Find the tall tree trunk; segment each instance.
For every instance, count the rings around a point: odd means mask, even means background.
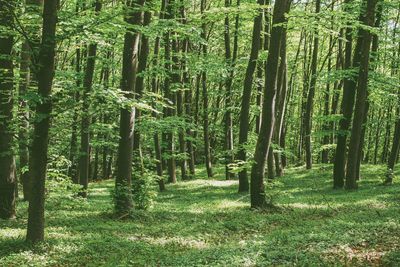
[[[245,163],[247,159],[246,153],[245,146],[248,140],[249,124],[249,116],[250,108],[251,94],[253,83],[253,77],[256,66],[256,62],[258,58],[260,47],[260,36],[261,32],[263,15],[263,11],[261,7],[264,3],[264,0],[257,0],[257,3],[260,7],[257,15],[254,19],[254,23],[252,35],[252,44],[251,49],[250,56],[247,67],[243,87],[243,91],[241,104],[240,117],[239,139],[237,159]],[[245,168],[239,172],[239,192],[249,192],[249,184],[247,172],[247,168]]]
[[[52,86],[55,70],[55,53],[56,41],[55,37],[57,20],[57,12],[58,0],[44,0],[42,39],[38,59],[33,62],[37,62],[36,66],[38,81],[38,93],[41,99],[36,108],[36,113],[34,123],[34,128],[31,151],[30,164],[29,168],[32,181],[32,185],[28,211],[28,223],[26,240],[30,242],[38,242],[44,240],[44,221],[45,183],[47,168],[47,162],[50,122],[52,107],[51,94]]]
[[[367,97],[369,64],[369,58],[371,43],[371,38],[372,36],[370,32],[364,29],[360,29],[360,38],[362,38],[360,67],[359,69],[357,93],[353,123],[349,147],[349,155],[347,163],[345,187],[348,189],[357,189],[357,179],[356,175],[358,156],[360,149],[362,125]],[[374,24],[376,0],[367,0],[365,13],[363,21],[364,25],[372,27]]]
[[[182,60],[182,66],[183,76],[182,81],[185,89],[184,94],[185,120],[188,126],[192,124],[192,91],[190,87],[190,78],[187,64],[185,56]],[[191,178],[194,178],[195,174],[195,166],[194,147],[192,139],[193,137],[193,131],[191,126],[186,127],[186,135],[190,138],[187,138],[186,143],[186,151],[185,151],[188,156],[189,169]],[[189,53],[189,38],[185,38],[183,42],[182,49],[183,54],[186,55]],[[187,21],[185,7],[186,6],[182,5],[181,10],[181,16],[183,24],[186,25]]]
[[[225,18],[224,45],[225,43],[225,57],[226,63],[228,70],[228,75],[225,81],[226,92],[225,93],[225,103],[224,128],[225,132],[224,149],[226,154],[225,159],[225,174],[226,180],[233,179],[235,175],[229,171],[229,164],[234,163],[234,155],[233,148],[234,142],[233,137],[232,110],[232,86],[234,71],[235,61],[232,57],[231,45],[230,28],[230,22],[228,14]],[[225,7],[230,7],[230,0],[225,0]]]
[[[139,102],[143,96],[144,92],[144,84],[145,78],[144,73],[147,67],[148,58],[150,50],[149,45],[149,37],[145,34],[141,35],[138,69],[138,74],[140,74],[136,77],[135,92],[135,97]],[[141,154],[141,133],[135,126],[134,135],[133,151],[134,155],[134,164],[135,171],[139,171],[140,176],[144,173],[144,167]],[[143,22],[143,26],[146,27],[150,24],[151,20],[151,10],[144,11]],[[141,110],[138,108],[136,108],[135,115],[135,123],[140,122],[141,116]]]
[[[119,134],[120,138],[119,143],[117,161],[115,187],[115,209],[116,213],[121,215],[129,213],[132,208],[132,194],[131,190],[132,180],[132,162],[133,136],[135,113],[135,109],[130,107],[120,109],[120,127]],[[125,32],[124,41],[122,68],[122,72],[121,89],[127,98],[132,99],[134,98],[136,76],[138,69],[138,58],[140,34],[138,32],[134,32],[129,29]],[[130,0],[126,2],[126,10],[125,21],[130,25],[140,25],[142,15],[142,11],[133,10],[133,8],[143,7],[144,0]]]
[[[175,106],[175,95],[171,89],[172,78],[171,59],[171,32],[167,31],[164,36],[164,41],[165,49],[164,53],[165,59],[165,69],[167,73],[167,76],[164,81],[164,88],[163,86],[164,93],[164,97],[169,101],[171,106]],[[172,131],[169,131],[163,134],[163,138],[166,143],[166,148],[165,152],[168,156],[167,162],[168,176],[168,183],[176,183],[176,170],[175,151],[174,136]],[[173,11],[174,0],[165,0],[164,3],[165,17],[163,17],[167,20],[171,20],[174,16]],[[166,107],[164,113],[164,117],[170,117],[174,115],[174,110],[170,107]]]
[[[368,114],[370,106],[370,102],[368,101],[369,93],[367,89],[367,95],[366,97],[367,101],[365,107],[362,126],[361,139],[358,156],[356,170],[356,179],[359,180],[360,178],[360,171],[361,163],[363,156],[366,131],[367,124],[368,120]],[[379,41],[377,34],[373,34],[371,52],[370,67],[373,72],[376,68],[376,63],[378,55]],[[380,28],[382,13],[383,10],[382,1],[380,2],[382,3],[377,6],[377,10],[376,19],[374,27],[376,28]],[[390,133],[390,118],[386,126],[389,127],[389,135]],[[391,112],[391,105],[389,105],[390,110]],[[388,149],[385,148],[384,151]]]
[[[275,144],[280,147],[284,122],[287,94],[287,74],[286,51],[286,28],[283,29],[282,38],[280,52],[280,62],[278,72],[277,91],[276,104],[277,102],[276,119],[276,125],[274,128],[274,132],[273,136]],[[281,160],[281,153],[279,152],[273,154],[274,158],[276,176],[280,178],[283,174],[283,168]]]
[[[330,105],[331,85],[330,81],[332,66],[332,52],[334,44],[332,34],[329,37],[329,42],[328,61],[327,65],[328,79],[326,86],[326,90],[324,93],[324,114],[325,120],[327,120],[327,118],[330,114]],[[334,125],[328,122],[328,121],[324,121],[322,126],[323,134],[322,147],[323,145],[321,156],[321,162],[327,164],[329,161],[329,150],[326,146],[330,144],[330,134],[327,133],[330,129],[330,125],[333,129]],[[331,11],[335,10],[334,9],[334,2],[332,2],[331,7]],[[334,17],[332,15],[331,19],[332,29],[333,31],[333,21]]]
[[[270,148],[275,119],[275,102],[279,60],[281,46],[283,33],[283,26],[282,24],[286,22],[285,13],[289,11],[290,7],[290,0],[277,0],[274,7],[270,46],[265,70],[266,74],[262,115],[262,120],[261,127],[256,146],[254,160],[251,172],[251,186],[250,190],[251,206],[253,208],[265,208],[267,205],[265,194],[264,180],[265,170],[265,165],[268,152]]]
[[[309,90],[307,100],[305,116],[304,122],[305,124],[305,141],[306,163],[306,168],[311,170],[312,166],[312,149],[311,145],[312,123],[312,118],[314,99],[315,92],[316,88],[317,76],[318,54],[319,48],[319,38],[318,29],[314,33],[314,37],[312,57],[311,68],[311,77]],[[315,13],[317,17],[317,21],[319,21],[318,16],[320,10],[321,0],[316,0],[316,6]]]
[[[213,177],[212,164],[212,160],[210,144],[209,121],[208,117],[209,107],[208,95],[207,86],[207,71],[202,69],[201,78],[202,93],[203,101],[203,135],[204,141],[205,159],[205,163],[208,177]],[[206,33],[206,23],[202,21],[202,27],[201,36],[205,42],[207,38]],[[206,58],[208,52],[207,45],[203,43],[202,48],[202,53],[204,58]],[[204,14],[206,2],[206,0],[201,0],[201,13]]]
[[[71,126],[72,130],[70,142],[70,149],[69,154],[70,166],[68,169],[68,176],[70,176],[75,184],[79,184],[79,177],[75,157],[78,151],[77,137],[78,135],[77,131],[78,129],[78,117],[79,111],[76,107],[73,112],[73,117]],[[80,73],[81,75],[82,52],[80,47],[77,43],[77,47],[75,53],[76,54],[75,61],[76,89],[78,90],[74,94],[75,103],[79,103],[80,97],[81,82],[82,82]],[[77,0],[76,5],[75,13],[79,15],[80,7],[79,0]]]
[[[338,189],[343,188],[344,184],[346,161],[346,154],[348,130],[349,130],[352,116],[356,90],[356,77],[344,77],[343,97],[341,107],[341,111],[343,115],[339,122],[339,132],[337,138],[337,142],[333,172],[333,188]],[[352,38],[353,32],[350,23],[346,29],[345,37],[346,37],[344,66],[344,70],[350,70],[359,67],[360,63],[361,53],[360,55],[362,40],[361,36],[358,38],[354,53],[354,57],[352,62]],[[348,6],[351,0],[346,0],[345,3]]]
[[[17,182],[15,174],[15,164],[14,155],[12,147],[13,143],[13,132],[12,128],[13,110],[13,101],[14,87],[13,83],[14,75],[14,70],[12,57],[12,53],[14,42],[14,35],[12,32],[14,25],[14,19],[13,15],[15,11],[16,5],[15,1],[10,1],[0,0],[0,87],[0,173],[0,219],[10,219],[15,217],[15,207]]]
[[[92,42],[89,46],[83,83],[83,93],[82,97],[83,101],[82,112],[81,135],[79,167],[79,182],[82,187],[82,189],[79,195],[85,198],[87,197],[87,193],[89,178],[90,152],[90,130],[91,118],[89,114],[89,108],[90,104],[89,95],[92,89],[93,80],[96,60],[97,48],[97,44]],[[100,0],[96,0],[95,5],[95,11],[98,15],[101,9],[101,5]]]
[[[156,161],[156,166],[158,178],[159,189],[161,192],[165,190],[165,185],[163,177],[163,168],[162,153],[160,141],[158,132],[156,132],[153,136],[154,145]],[[153,64],[155,67],[158,63],[158,58],[160,46],[160,39],[158,36],[155,41],[154,52],[154,57]],[[152,90],[153,93],[157,94],[159,85],[158,81],[156,76],[154,75],[151,82]],[[153,117],[157,118],[157,113],[153,111]]]

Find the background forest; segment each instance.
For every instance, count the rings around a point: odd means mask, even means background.
[[[399,186],[395,182],[400,141],[400,0],[256,0],[160,0],[0,0],[0,265],[9,266],[93,266],[186,266],[347,265],[374,265],[397,266],[400,262]]]

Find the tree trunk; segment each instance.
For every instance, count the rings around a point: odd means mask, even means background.
[[[368,100],[369,93],[367,89],[367,100],[365,108],[362,126],[360,149],[358,155],[356,170],[356,179],[359,180],[360,178],[360,169],[363,156],[366,131],[367,124],[368,120],[368,115],[370,104]],[[376,63],[378,55],[379,41],[377,34],[373,34],[372,41],[371,54],[370,65],[373,72],[376,68]],[[379,4],[376,16],[377,16],[374,27],[378,29],[380,28],[381,18],[383,9],[382,4]],[[389,134],[390,136],[390,118],[387,124]],[[389,108],[391,112],[391,105],[389,105]],[[387,150],[385,147],[383,151]],[[390,117],[390,113],[389,114]]]
[[[276,125],[274,128],[274,132],[273,136],[275,144],[280,147],[281,141],[284,121],[286,104],[287,92],[287,74],[286,51],[286,28],[283,29],[282,38],[280,52],[280,62],[278,72],[277,91],[276,104],[277,102],[276,119]],[[281,160],[281,154],[283,154],[279,152],[273,153],[274,159],[276,176],[280,178],[283,174],[283,168]]]
[[[169,100],[171,106],[175,106],[175,96],[171,89],[172,78],[171,71],[171,39],[171,32],[167,31],[164,36],[164,41],[165,49],[164,53],[165,59],[165,69],[167,73],[167,76],[164,81],[164,88],[163,86],[164,93],[164,97]],[[168,156],[167,162],[168,176],[168,183],[176,183],[176,170],[175,151],[174,136],[172,131],[169,131],[163,134],[163,138],[166,143],[166,147],[165,152]],[[172,20],[174,16],[173,11],[173,7],[174,1],[166,0],[164,2],[165,7],[163,8],[166,10],[164,19],[168,20]],[[164,117],[170,117],[174,115],[174,111],[171,107],[166,107],[164,113]]]
[[[135,113],[135,109],[130,107],[120,109],[120,128],[119,135],[120,137],[118,150],[116,174],[115,187],[115,210],[117,214],[121,215],[129,213],[132,208],[132,194],[131,190],[132,184],[132,162],[133,136]],[[121,89],[127,98],[132,99],[134,98],[136,76],[138,69],[138,58],[140,34],[137,32],[132,32],[131,30],[127,30],[124,37],[124,42],[122,66],[122,74]],[[140,7],[144,5],[144,0],[126,1],[126,13],[125,21],[131,25],[140,25],[142,15],[142,11],[133,11],[133,7]]]
[[[139,101],[142,99],[144,91],[144,84],[145,78],[144,73],[147,67],[148,58],[150,50],[149,45],[149,37],[145,34],[141,35],[138,69],[138,74],[140,74],[136,77],[135,92],[135,98]],[[139,130],[135,126],[133,146],[134,161],[133,163],[135,171],[138,171],[142,175],[144,172],[144,167],[141,154],[141,134]],[[144,12],[143,21],[143,27],[147,27],[151,21],[151,11],[148,10]],[[136,108],[135,115],[135,123],[140,122],[141,116],[141,110],[138,108]]]
[[[239,139],[237,159],[241,161],[245,164],[247,159],[246,153],[245,146],[248,140],[249,124],[249,116],[250,108],[251,94],[253,83],[253,77],[260,48],[260,36],[261,32],[263,15],[263,11],[261,7],[264,3],[264,0],[258,0],[257,2],[260,7],[257,15],[254,19],[254,23],[252,35],[252,44],[251,49],[250,56],[247,67],[243,87],[243,91],[241,104],[240,117]],[[249,184],[247,172],[246,168],[239,172],[239,192],[249,192]]]
[[[15,173],[15,161],[12,147],[13,143],[13,132],[12,128],[13,110],[13,100],[14,88],[13,84],[14,74],[12,55],[14,40],[14,35],[12,32],[14,25],[14,14],[16,5],[15,1],[10,1],[0,0],[0,87],[0,173],[0,219],[11,219],[15,217],[15,208],[17,184]]]
[[[262,115],[262,120],[261,127],[256,146],[254,161],[251,172],[251,186],[250,190],[251,200],[251,207],[256,209],[263,208],[267,206],[265,195],[264,179],[266,159],[270,148],[272,135],[274,127],[275,115],[275,102],[278,71],[280,51],[283,33],[283,28],[282,23],[286,23],[285,13],[289,11],[290,5],[290,0],[277,0],[274,7],[270,46],[265,70],[266,74]]]
[[[201,78],[202,91],[203,103],[203,134],[204,142],[205,158],[205,162],[208,178],[213,176],[212,166],[211,159],[212,161],[210,143],[209,123],[208,114],[209,110],[209,106],[207,87],[207,71],[202,69]],[[202,29],[201,36],[205,42],[206,38],[207,40],[206,33],[206,24],[204,21],[202,24]],[[205,58],[208,52],[207,51],[207,45],[203,43],[202,48],[202,53]],[[205,10],[205,0],[201,0],[201,13],[203,14]]]
[[[82,188],[79,194],[80,196],[85,198],[87,197],[87,193],[89,178],[90,152],[90,130],[91,118],[89,114],[89,95],[92,89],[93,79],[96,61],[97,45],[96,43],[91,43],[89,45],[85,71],[83,83],[83,93],[82,97],[83,101],[82,112],[81,135],[79,167],[79,183],[82,187]],[[101,9],[101,5],[100,0],[96,0],[95,5],[95,11],[98,15]]]
[[[367,95],[368,85],[369,58],[371,43],[371,33],[364,29],[360,29],[360,38],[363,39],[360,52],[361,52],[360,67],[359,69],[358,82],[355,110],[353,120],[353,125],[350,140],[346,173],[346,178],[345,185],[346,189],[357,189],[357,179],[356,175],[358,156],[360,150],[362,126],[365,109]],[[372,27],[374,24],[376,0],[367,0],[367,5],[363,21],[364,25]]]
[[[343,188],[344,184],[346,160],[346,154],[348,130],[349,130],[352,116],[356,89],[356,82],[355,77],[344,77],[343,98],[341,106],[341,111],[343,115],[339,122],[339,130],[337,138],[337,142],[333,172],[333,188],[338,189]],[[345,35],[346,39],[345,49],[344,70],[350,70],[359,66],[360,62],[360,55],[362,39],[358,37],[354,54],[353,63],[352,60],[352,42],[353,36],[351,25],[347,26]],[[351,0],[346,0],[345,4],[349,4]]]
[[[57,11],[58,1],[54,0],[44,0],[42,38],[38,59],[33,62],[37,62],[38,93],[41,99],[36,108],[36,114],[34,122],[34,128],[31,151],[30,164],[29,168],[32,181],[32,185],[28,211],[28,223],[26,240],[30,242],[38,242],[44,240],[44,221],[45,183],[47,168],[47,160],[49,136],[50,123],[52,107],[51,94],[52,86],[55,70],[55,53],[56,41],[55,37],[57,20]]]
[[[156,161],[156,167],[157,171],[159,188],[160,192],[164,191],[165,189],[165,185],[163,177],[163,170],[162,153],[161,146],[159,138],[159,134],[157,131],[153,136],[154,145]],[[154,52],[154,56],[153,65],[157,65],[158,63],[158,57],[160,46],[160,39],[158,36],[155,41]],[[151,82],[152,90],[153,93],[157,94],[158,92],[158,81],[156,76],[154,75]],[[157,118],[158,116],[156,112],[153,112],[153,117]]]
[[[29,132],[29,120],[30,114],[27,102],[24,98],[31,83],[31,79],[33,75],[32,66],[32,56],[37,50],[40,39],[37,33],[40,29],[40,25],[29,25],[30,27],[25,30],[31,40],[24,40],[22,44],[21,51],[20,76],[19,91],[19,120],[20,120],[18,133],[19,143],[19,169],[20,179],[23,189],[23,198],[26,202],[29,198],[30,187],[29,176],[29,143],[30,139]],[[29,16],[37,17],[41,15],[41,7],[44,1],[40,0],[26,0],[26,6],[25,13],[31,15]]]
[[[306,163],[306,168],[311,170],[312,166],[312,149],[311,145],[312,123],[312,117],[314,101],[314,97],[316,88],[317,76],[318,55],[319,45],[319,38],[318,29],[314,33],[314,39],[312,56],[311,69],[311,77],[309,90],[307,100],[305,116],[304,122],[305,124],[305,141]],[[317,21],[319,21],[318,16],[320,10],[321,0],[316,0],[316,6],[315,13],[317,17]]]
[[[231,100],[232,94],[232,85],[234,72],[235,62],[236,59],[232,58],[230,30],[230,23],[228,14],[225,18],[224,45],[225,43],[225,58],[228,70],[228,75],[225,81],[226,92],[225,93],[225,101],[224,128],[225,132],[224,149],[226,154],[225,159],[225,176],[226,180],[234,179],[235,175],[229,171],[229,164],[234,163],[234,155],[233,148],[234,142],[233,137],[232,110],[231,112],[232,106]],[[230,7],[230,0],[225,0],[225,7]]]

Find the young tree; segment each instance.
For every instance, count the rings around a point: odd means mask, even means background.
[[[349,155],[347,163],[345,187],[348,189],[357,189],[357,179],[356,174],[358,159],[358,154],[360,150],[362,125],[367,97],[368,83],[369,63],[369,59],[372,35],[370,31],[362,28],[360,30],[360,34],[359,38],[362,38],[361,53],[360,65],[359,69],[356,101],[349,148]],[[372,27],[374,24],[376,0],[367,0],[363,21],[364,25]]]
[[[208,178],[213,176],[211,157],[210,139],[209,126],[209,120],[208,116],[209,108],[209,100],[207,88],[207,72],[204,68],[201,73],[201,83],[203,102],[203,134],[204,142],[205,158],[205,162]],[[202,27],[201,36],[205,42],[207,39],[206,32],[207,28],[206,21],[202,21],[201,29]],[[208,53],[208,49],[206,43],[201,46],[203,57],[206,58]],[[201,0],[201,12],[204,16],[206,5],[206,0]],[[203,20],[205,20],[204,18],[203,16]]]
[[[312,168],[312,150],[311,145],[312,123],[312,114],[314,102],[314,97],[316,88],[317,76],[318,55],[319,45],[319,40],[318,29],[314,33],[314,38],[312,55],[311,68],[311,77],[307,99],[306,106],[305,116],[304,120],[305,138],[306,165],[307,170]],[[316,0],[315,13],[318,16],[321,6],[321,0]]]
[[[135,113],[135,109],[129,106],[120,109],[120,122],[118,154],[116,170],[115,189],[115,210],[117,214],[123,215],[129,213],[133,205],[131,188],[132,180],[132,165],[133,137]],[[121,89],[124,93],[127,99],[133,99],[134,95],[136,76],[138,69],[138,60],[140,33],[127,28],[124,38]],[[139,25],[142,18],[142,11],[140,10],[144,3],[144,0],[128,0],[125,5],[125,23],[132,25]]]
[[[266,207],[268,203],[266,203],[264,182],[265,166],[267,156],[271,143],[272,134],[274,129],[275,115],[275,100],[277,88],[277,83],[276,83],[278,74],[279,58],[282,41],[284,23],[287,22],[285,15],[290,10],[290,0],[277,0],[274,6],[270,45],[270,49],[268,55],[265,70],[266,75],[264,93],[264,98],[262,112],[262,119],[260,133],[258,137],[255,151],[254,162],[251,171],[251,186],[250,190],[251,202],[251,207],[257,209]]]
[[[45,188],[45,183],[47,168],[47,161],[50,123],[52,108],[51,93],[55,69],[56,26],[57,22],[57,12],[58,0],[44,0],[43,18],[42,37],[39,54],[37,59],[35,68],[38,81],[38,91],[41,101],[36,104],[36,112],[34,122],[34,130],[32,140],[30,163],[30,173],[32,181],[31,193],[29,201],[27,234],[26,239],[30,242],[38,242],[44,240],[44,226],[45,220],[44,216]]]
[[[261,7],[264,3],[264,0],[258,0],[257,3],[260,7],[257,15],[254,19],[254,23],[252,35],[251,51],[247,67],[244,81],[243,86],[243,90],[239,122],[240,122],[239,135],[239,139],[237,159],[244,162],[247,160],[245,146],[248,140],[250,103],[251,99],[251,94],[253,83],[254,72],[256,68],[256,61],[257,61],[260,48],[260,40],[263,16],[263,11]],[[247,175],[247,171],[248,170],[244,169],[239,172],[239,192],[248,192],[249,188],[248,176]]]
[[[95,69],[97,49],[97,43],[91,43],[88,47],[88,51],[86,63],[86,67],[83,82],[83,87],[84,91],[82,96],[83,102],[82,112],[81,135],[80,159],[79,162],[79,182],[82,187],[82,191],[80,192],[80,196],[86,198],[87,196],[87,192],[89,179],[90,147],[90,131],[91,119],[89,113],[89,108],[90,104],[89,95],[92,89],[93,79]],[[95,11],[97,14],[100,12],[102,4],[101,4],[100,0],[96,0],[94,4],[95,6]]]
[[[16,6],[16,1],[0,0],[0,219],[10,219],[15,217],[15,207],[17,182],[15,174],[15,162],[12,147],[13,141],[12,120],[13,116],[14,72],[12,53],[14,42],[14,35],[13,31],[14,23],[14,13]]]
[[[20,80],[18,89],[19,99],[19,129],[18,133],[19,143],[19,170],[20,178],[23,188],[23,197],[26,202],[29,198],[30,187],[29,170],[29,142],[30,138],[29,133],[29,119],[30,115],[28,103],[24,98],[26,97],[29,87],[32,83],[32,77],[34,73],[31,69],[32,63],[31,65],[32,54],[37,53],[38,46],[40,42],[40,37],[38,33],[40,30],[40,25],[33,23],[25,30],[29,36],[29,39],[24,39],[21,47]],[[26,0],[25,5],[25,13],[34,18],[41,17],[41,9],[43,2],[42,0]]]

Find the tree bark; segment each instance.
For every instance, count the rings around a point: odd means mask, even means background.
[[[172,70],[171,69],[171,32],[167,31],[164,36],[164,43],[165,71],[167,72],[167,76],[164,81],[164,88],[163,86],[164,93],[164,97],[170,102],[169,105],[174,106],[175,104],[175,94],[171,90],[172,77],[171,74]],[[172,131],[169,131],[163,134],[163,138],[166,143],[166,147],[165,152],[168,156],[167,160],[168,178],[168,183],[176,183],[176,169],[175,152],[174,135]],[[165,14],[164,19],[168,20],[173,19],[174,15],[173,12],[173,8],[174,0],[164,0],[164,6]],[[174,110],[170,107],[166,107],[164,113],[164,117],[170,117],[174,115]]]
[[[28,223],[26,240],[30,242],[38,242],[44,240],[44,226],[45,220],[44,216],[45,192],[45,183],[47,168],[47,162],[50,122],[52,109],[51,93],[53,80],[55,71],[55,55],[56,39],[55,39],[57,19],[57,11],[58,1],[54,0],[44,0],[42,39],[37,63],[38,91],[41,100],[36,107],[36,113],[34,123],[34,128],[31,151],[30,164],[29,168],[32,181],[32,185],[28,211]]]
[[[285,13],[290,11],[290,0],[277,0],[274,7],[270,46],[265,70],[266,74],[262,115],[262,120],[261,127],[256,146],[254,160],[251,172],[251,186],[250,191],[251,207],[257,209],[266,208],[268,204],[265,197],[265,193],[264,180],[266,159],[270,148],[275,119],[275,102],[278,71],[280,51],[283,33],[283,26],[282,24],[286,22]]]
[[[258,58],[260,47],[260,36],[261,32],[263,15],[263,11],[261,7],[264,3],[264,0],[257,0],[257,3],[260,7],[257,15],[254,19],[254,23],[252,35],[252,42],[250,56],[247,67],[243,87],[243,91],[241,104],[240,117],[239,139],[237,159],[241,161],[246,164],[247,157],[246,153],[245,146],[248,140],[249,124],[249,116],[250,108],[251,94],[253,83],[253,77],[256,66],[256,62]],[[249,184],[247,172],[247,168],[245,168],[239,172],[239,192],[249,192]]]
[[[337,138],[337,144],[336,148],[333,172],[333,188],[338,189],[343,188],[345,175],[346,158],[347,138],[352,116],[356,90],[356,81],[355,77],[344,77],[343,98],[341,106],[341,111],[343,115],[339,122],[339,130]],[[358,38],[354,53],[354,57],[352,62],[352,38],[353,33],[350,23],[346,29],[345,37],[346,39],[345,49],[344,70],[350,71],[353,68],[359,67],[361,54],[360,56],[362,37]],[[346,0],[345,4],[349,4],[352,0]]]
[[[209,108],[209,104],[207,86],[207,71],[202,69],[201,78],[202,93],[203,101],[203,136],[204,140],[205,160],[205,164],[207,172],[208,177],[213,177],[212,164],[211,160],[212,160],[210,144],[209,121],[208,116]],[[201,36],[205,42],[207,38],[206,35],[206,23],[202,21],[202,27]],[[205,58],[208,52],[207,45],[203,43],[202,48],[202,53]],[[205,0],[201,0],[201,13],[204,14],[205,8]]]
[[[13,83],[14,75],[14,68],[13,64],[12,53],[14,42],[14,35],[12,32],[14,25],[14,19],[13,15],[15,11],[16,5],[15,1],[10,1],[0,0],[0,87],[0,173],[0,219],[11,219],[15,217],[16,213],[15,208],[17,184],[15,173],[15,166],[14,153],[12,148],[13,142],[13,132],[12,128],[14,87]]]
[[[305,125],[304,130],[305,128],[305,141],[306,163],[306,168],[311,170],[312,166],[312,149],[311,145],[312,123],[312,118],[314,99],[316,89],[317,75],[318,56],[319,44],[319,38],[318,29],[314,33],[314,37],[312,57],[311,68],[311,77],[309,90],[307,98],[305,117],[304,121]],[[320,10],[321,0],[316,0],[316,5],[315,14],[318,16]],[[317,16],[317,21],[319,21],[318,17]]]
[[[225,47],[225,57],[228,73],[225,83],[226,90],[225,95],[225,101],[224,128],[225,132],[224,149],[226,154],[225,159],[225,176],[226,180],[234,179],[235,175],[229,171],[229,164],[234,163],[234,156],[233,147],[234,143],[233,136],[232,108],[231,98],[232,94],[232,86],[234,71],[235,61],[232,57],[231,45],[230,26],[230,22],[228,14],[225,18],[224,43]],[[225,0],[225,7],[230,7],[230,0]]]
[[[79,167],[79,183],[82,187],[82,188],[79,194],[82,197],[87,198],[87,192],[89,179],[90,151],[90,130],[91,118],[89,114],[90,113],[89,109],[90,105],[89,100],[89,95],[92,90],[92,88],[94,73],[96,60],[97,48],[97,43],[90,43],[88,49],[88,54],[86,62],[86,66],[83,83],[83,92],[82,97],[83,101],[82,112],[81,135]],[[96,0],[95,5],[95,11],[98,15],[101,9],[101,5],[100,0]]]
[[[120,126],[119,135],[120,137],[118,150],[114,198],[115,202],[115,210],[117,214],[121,215],[129,213],[132,208],[132,194],[131,190],[132,184],[132,161],[133,137],[135,113],[135,109],[131,107],[125,107],[120,109]],[[121,89],[129,100],[134,98],[136,76],[138,69],[138,58],[140,34],[138,32],[127,30],[124,37],[124,42],[122,66],[122,72]],[[126,2],[125,21],[131,25],[139,25],[142,17],[142,12],[134,9],[142,7],[145,0],[130,0]]]
[[[353,122],[349,147],[349,157],[347,163],[345,187],[350,190],[357,189],[357,179],[356,175],[358,156],[360,149],[362,125],[367,97],[369,64],[369,58],[372,36],[370,32],[364,29],[360,29],[360,37],[363,39],[361,47],[361,55],[358,79],[358,83],[356,101]],[[367,0],[365,14],[363,20],[364,25],[372,27],[374,24],[376,0]]]

